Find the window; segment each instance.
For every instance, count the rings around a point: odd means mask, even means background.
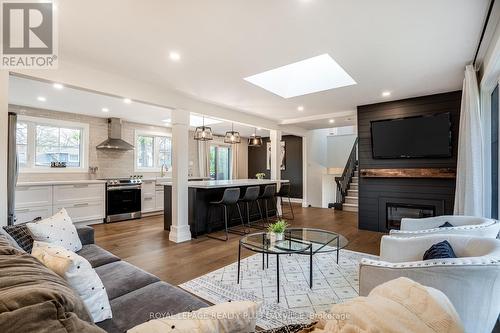
[[[88,125],[84,124],[48,119],[20,116],[18,119],[16,135],[17,149],[19,164],[22,172],[57,172],[72,171],[85,172],[86,168],[88,147]],[[50,168],[51,162],[66,162],[66,168]]]
[[[210,145],[210,178],[218,180],[226,180],[230,179],[230,169],[231,149],[230,147],[221,145]]]
[[[161,134],[148,133],[136,132],[136,159],[135,167],[136,171],[160,171],[162,166],[165,166],[169,171],[172,166],[171,140],[171,137]]]

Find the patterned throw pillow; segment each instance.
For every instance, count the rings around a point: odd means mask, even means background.
[[[433,245],[424,253],[423,260],[439,259],[452,258],[457,258],[451,246],[447,240],[440,242]]]
[[[22,224],[7,226],[2,227],[17,243],[25,252],[31,253],[33,244],[33,239],[25,222]]]
[[[439,228],[452,227],[454,227],[451,223],[447,222],[445,222],[445,223],[439,226]]]
[[[34,240],[54,244],[71,251],[76,252],[82,249],[82,244],[78,235],[76,228],[73,223],[66,210],[63,208],[58,213],[51,217],[35,223],[27,223],[27,226]]]
[[[86,306],[94,322],[98,322],[112,318],[112,313],[107,292],[100,278],[87,260],[79,255],[60,246],[54,244],[35,241],[33,247],[32,255],[47,267],[66,280],[82,299]]]

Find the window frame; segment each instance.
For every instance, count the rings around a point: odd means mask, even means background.
[[[161,167],[159,164],[159,159],[160,145],[157,139],[159,137],[165,137],[169,138],[172,143],[172,134],[165,132],[150,131],[144,130],[135,130],[134,141],[134,146],[137,146],[137,140],[139,136],[146,136],[153,137],[153,167],[149,168],[145,167],[138,167],[137,163],[138,153],[138,148],[134,149],[134,172],[161,172]],[[167,172],[167,174],[171,174],[173,164]],[[172,160],[172,150],[170,151],[171,155],[170,159]]]
[[[89,160],[89,133],[90,127],[88,123],[75,122],[56,119],[19,115],[17,122],[20,123],[27,123],[27,167],[19,167],[19,173],[84,173],[88,172]],[[47,126],[52,126],[60,128],[79,129],[83,132],[80,139],[80,156],[81,162],[79,167],[54,168],[35,165],[36,145],[36,125]]]

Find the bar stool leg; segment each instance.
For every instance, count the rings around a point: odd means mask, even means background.
[[[259,212],[260,218],[260,220],[262,224],[262,228],[263,228],[267,227],[265,225],[263,216],[260,204],[258,200],[256,200],[257,206]]]
[[[207,227],[208,225],[207,236],[209,238],[214,239],[222,241],[227,241],[229,238],[228,234],[227,215],[227,209],[226,205],[222,205],[224,214],[225,234],[225,238],[222,238],[210,235],[211,231],[210,219],[211,213],[210,215],[211,211],[210,209],[213,207],[209,207],[208,216],[208,220]]]
[[[244,221],[240,207],[238,203],[236,203],[237,208],[239,215],[241,223],[241,225],[242,225],[244,229],[244,233],[247,234],[248,232],[248,230],[246,229]]]
[[[292,220],[294,220],[294,214],[293,207],[290,196],[288,196],[288,199],[291,212],[292,216]]]

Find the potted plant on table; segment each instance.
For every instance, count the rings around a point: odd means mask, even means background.
[[[264,173],[258,173],[255,175],[257,179],[261,180],[265,178],[266,174]]]
[[[268,226],[268,231],[270,238],[275,240],[276,241],[280,241],[284,239],[284,233],[288,226],[289,226],[285,219],[280,219],[273,223]]]

